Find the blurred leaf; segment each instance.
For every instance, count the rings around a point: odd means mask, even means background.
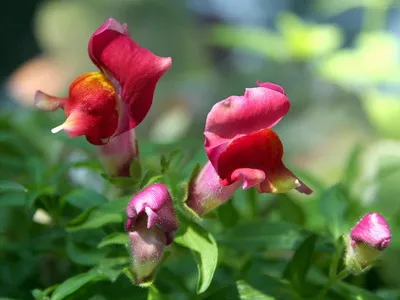
[[[303,294],[303,291],[307,290],[307,282],[306,280],[308,271],[312,264],[312,260],[317,238],[316,234],[312,234],[304,240],[299,246],[296,251],[293,257],[286,266],[283,275],[283,277],[291,282],[295,290],[299,292],[299,294]]]
[[[36,300],[50,300],[50,297],[47,296],[54,291],[59,285],[60,284],[56,284],[42,291],[43,290],[36,289],[32,291],[32,294]]]
[[[240,26],[224,25],[214,25],[210,33],[210,42],[215,45],[224,47],[237,48],[250,51],[281,61],[287,60],[289,56],[287,50],[284,46],[284,42],[280,36],[275,33],[262,28]]]
[[[373,126],[385,137],[397,139],[400,139],[400,131],[397,129],[400,128],[400,100],[398,94],[394,93],[390,94],[388,93],[384,93],[374,90],[368,91],[362,94],[362,98],[364,107],[368,117]]]
[[[136,181],[139,181],[141,179],[142,175],[142,168],[141,163],[139,159],[134,159],[130,165],[129,172],[130,176],[136,179]]]
[[[277,25],[278,29],[284,39],[286,51],[290,53],[291,57],[298,59],[312,59],[316,57],[330,53],[339,48],[342,43],[342,34],[339,27],[332,25],[311,24],[305,22],[293,13],[286,12],[278,16]]]
[[[128,242],[128,236],[126,233],[116,232],[114,233],[112,233],[104,238],[98,245],[98,248],[100,248],[111,245],[126,245]]]
[[[228,201],[222,205],[216,210],[218,217],[221,222],[226,228],[230,228],[236,225],[239,219],[239,215],[238,212],[234,206],[233,207],[232,201]]]
[[[94,248],[90,246],[79,243],[74,242],[71,238],[68,238],[66,247],[67,255],[73,262],[81,265],[85,265],[90,266],[95,265],[104,260],[108,253],[107,249],[100,249]]]
[[[111,201],[92,208],[87,210],[77,217],[69,222],[67,228],[66,226],[67,231],[76,231],[90,229],[99,228],[107,224],[112,223],[122,223],[124,218],[123,216],[127,205],[129,201],[130,197],[125,197],[120,199]]]
[[[198,272],[197,293],[200,294],[206,291],[211,283],[217,265],[218,257],[218,250],[216,242],[212,235],[196,223],[193,222],[187,223],[183,227],[181,221],[181,226],[174,240],[176,243],[191,250],[197,264]]]
[[[306,230],[294,224],[283,222],[267,222],[262,220],[260,221],[256,221],[239,224],[239,225],[218,235],[217,238],[218,243],[225,245],[225,246],[234,248],[234,249],[252,252],[260,251],[262,249],[291,249],[294,247],[308,235]]]
[[[236,284],[240,297],[241,300],[266,300],[277,299],[266,295],[254,288],[249,285],[244,281],[240,280],[236,282]]]
[[[87,272],[71,277],[62,283],[56,288],[52,294],[51,299],[54,300],[59,300],[63,299],[72,294],[83,286],[89,283],[99,280],[115,280],[114,278],[109,276],[109,274],[103,272],[95,268]]]
[[[324,191],[321,196],[320,205],[320,210],[325,218],[326,224],[335,241],[349,229],[346,219],[349,198],[347,200],[340,184],[337,184]]]
[[[367,85],[376,84],[384,82],[390,82],[399,83],[400,71],[398,63],[398,47],[396,39],[394,35],[387,32],[367,32],[359,35],[357,40],[355,49],[345,49],[336,52],[326,60],[322,62],[319,68],[322,75],[329,80],[346,86],[353,87],[356,85]]]
[[[18,192],[20,193],[0,193],[0,207],[12,207],[23,206],[27,205],[27,194]]]
[[[244,278],[247,284],[253,288],[265,294],[266,295],[274,297],[276,299],[283,299],[287,300],[294,299],[299,299],[299,297],[294,297],[295,293],[290,284],[287,280],[282,280],[267,274],[268,270],[264,270],[262,267],[264,264],[257,260],[252,260],[250,268]]]
[[[375,293],[359,287],[344,282],[340,282],[334,285],[334,290],[338,292],[344,297],[344,299],[365,300],[381,300],[383,299],[375,294]]]
[[[355,8],[379,9],[384,9],[388,7],[394,0],[339,0],[335,1],[325,0],[320,0],[314,2],[318,11],[323,11],[324,16],[329,17],[336,15],[338,15]]]
[[[289,196],[285,194],[280,194],[277,196],[276,203],[283,220],[285,221],[294,223],[300,225],[304,225],[306,220],[306,216],[305,213],[300,205],[293,199]]]
[[[28,190],[23,186],[22,185],[12,181],[2,180],[0,180],[0,193],[7,192],[27,192]]]
[[[108,199],[103,196],[103,195],[96,192],[92,190],[86,189],[82,188],[84,189],[78,189],[71,192],[64,196],[65,201],[66,201],[72,205],[79,208],[83,210],[86,210],[97,205],[99,205],[108,202]]]
[[[356,145],[352,150],[347,161],[346,166],[343,172],[343,177],[342,182],[348,186],[352,184],[357,178],[359,174],[360,168],[360,156],[362,152],[363,148],[359,145]]]

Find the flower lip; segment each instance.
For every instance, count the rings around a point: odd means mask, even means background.
[[[167,240],[167,244],[171,244],[175,233],[178,228],[178,222],[172,204],[171,197],[165,185],[158,183],[159,184],[154,184],[147,187],[134,196],[128,204],[126,211],[128,218],[125,224],[126,231],[134,231],[137,220],[143,216],[147,216],[147,228],[149,229],[155,226],[163,232],[165,233]]]
[[[352,246],[354,246],[358,243],[364,243],[369,245],[379,250],[383,250],[389,246],[391,242],[392,234],[389,225],[385,219],[381,214],[375,212],[371,212],[364,216],[355,226],[351,231],[350,235],[352,242]]]

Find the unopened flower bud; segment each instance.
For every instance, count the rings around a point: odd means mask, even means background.
[[[165,249],[172,241],[175,233],[178,228],[178,222],[173,209],[171,197],[165,185],[161,184],[153,184],[143,190],[133,197],[128,206],[126,211],[128,218],[126,222],[126,229],[129,235],[130,247],[130,252],[132,259],[132,272],[134,276],[135,284],[142,285],[152,281],[155,272],[162,259]]]
[[[345,263],[350,272],[356,275],[361,273],[373,263],[380,255],[382,251],[390,245],[392,234],[389,225],[383,216],[378,213],[369,213],[360,220],[351,231],[348,240],[347,251],[345,261]]]

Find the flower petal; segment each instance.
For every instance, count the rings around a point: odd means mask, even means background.
[[[148,50],[140,46],[128,36],[127,25],[122,25],[113,19],[109,19],[106,23],[101,26],[92,36],[89,42],[88,52],[92,60],[114,83],[120,87],[119,93],[122,103],[120,110],[120,123],[117,131],[115,135],[119,134],[135,127],[142,121],[147,114],[151,106],[154,92],[157,83],[161,76],[171,67],[172,61],[170,57],[165,58],[157,56]]]
[[[200,216],[205,214],[229,200],[236,190],[240,187],[241,183],[240,181],[234,183],[230,185],[224,186],[220,184],[220,179],[211,163],[208,161],[196,177],[190,182],[189,186],[188,197],[185,204]]]
[[[300,192],[308,194],[312,192],[308,187],[294,176],[282,163],[283,150],[283,146],[277,134],[272,129],[263,129],[247,135],[236,138],[229,143],[218,159],[218,166],[217,171],[220,177],[222,185],[228,185],[241,179],[243,180],[243,188],[246,189],[254,186],[258,186],[258,190],[263,193],[279,193],[286,192],[295,188]]]
[[[272,127],[280,121],[289,110],[290,106],[289,100],[285,95],[283,89],[277,85],[270,83],[258,83],[261,87],[247,88],[243,96],[232,96],[214,105],[207,117],[204,135],[206,136],[205,146],[207,154],[215,168],[217,166],[216,160],[220,153],[224,151],[224,148],[229,141],[235,138],[266,128]]]
[[[391,242],[392,235],[391,230],[389,225],[383,216],[378,213],[374,212],[366,215],[358,222],[352,230],[350,234],[352,241],[364,243],[369,245],[380,250],[387,248]]]
[[[126,211],[127,217],[132,220],[127,225],[128,228],[135,226],[136,220],[143,214],[147,215],[147,228],[151,228],[155,226],[166,234],[167,244],[171,243],[175,232],[178,228],[178,223],[172,204],[172,199],[165,185],[161,184],[154,184],[147,187],[133,197],[129,203]]]
[[[51,112],[63,107],[64,103],[66,100],[65,98],[61,98],[49,95],[39,90],[35,93],[34,101],[36,107],[42,110]]]

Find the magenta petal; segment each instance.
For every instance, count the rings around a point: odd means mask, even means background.
[[[367,244],[377,249],[382,250],[389,246],[391,241],[392,235],[389,225],[385,219],[381,214],[377,213],[369,213],[362,218],[351,231],[350,236],[353,242],[359,242]]]
[[[261,170],[256,169],[244,168],[240,168],[242,169],[237,169],[232,173],[231,180],[233,182],[240,181],[240,179],[243,183],[242,184],[242,188],[245,190],[258,185],[265,180],[265,172]]]
[[[166,234],[167,244],[171,243],[174,234],[178,227],[178,222],[173,207],[171,197],[165,185],[161,184],[154,184],[144,189],[133,197],[129,203],[125,213],[131,221],[126,223],[127,229],[130,230],[134,230],[133,225],[134,227],[138,218],[142,215],[147,215],[147,228],[149,229],[155,226]]]
[[[286,94],[283,88],[280,86],[276,84],[269,82],[264,82],[258,81],[256,82],[259,87],[262,87],[277,91],[278,92],[282,93],[283,95],[287,95]]]
[[[289,110],[290,106],[289,100],[283,93],[283,89],[273,84],[263,83],[267,87],[247,88],[243,96],[232,96],[214,105],[207,117],[204,135],[206,136],[205,146],[207,154],[215,168],[219,155],[224,149],[224,144],[237,137],[248,134],[261,129],[272,127],[280,121]]]
[[[101,26],[92,36],[90,40],[88,49],[89,55],[94,63],[111,79],[120,90],[118,91],[122,101],[122,105],[119,109],[121,114],[120,118],[122,119],[115,135],[119,134],[135,127],[142,121],[147,114],[151,106],[156,85],[161,76],[171,67],[172,61],[170,57],[159,57],[148,50],[142,47],[129,37],[126,24],[122,25],[113,19],[109,19],[106,23]]]

